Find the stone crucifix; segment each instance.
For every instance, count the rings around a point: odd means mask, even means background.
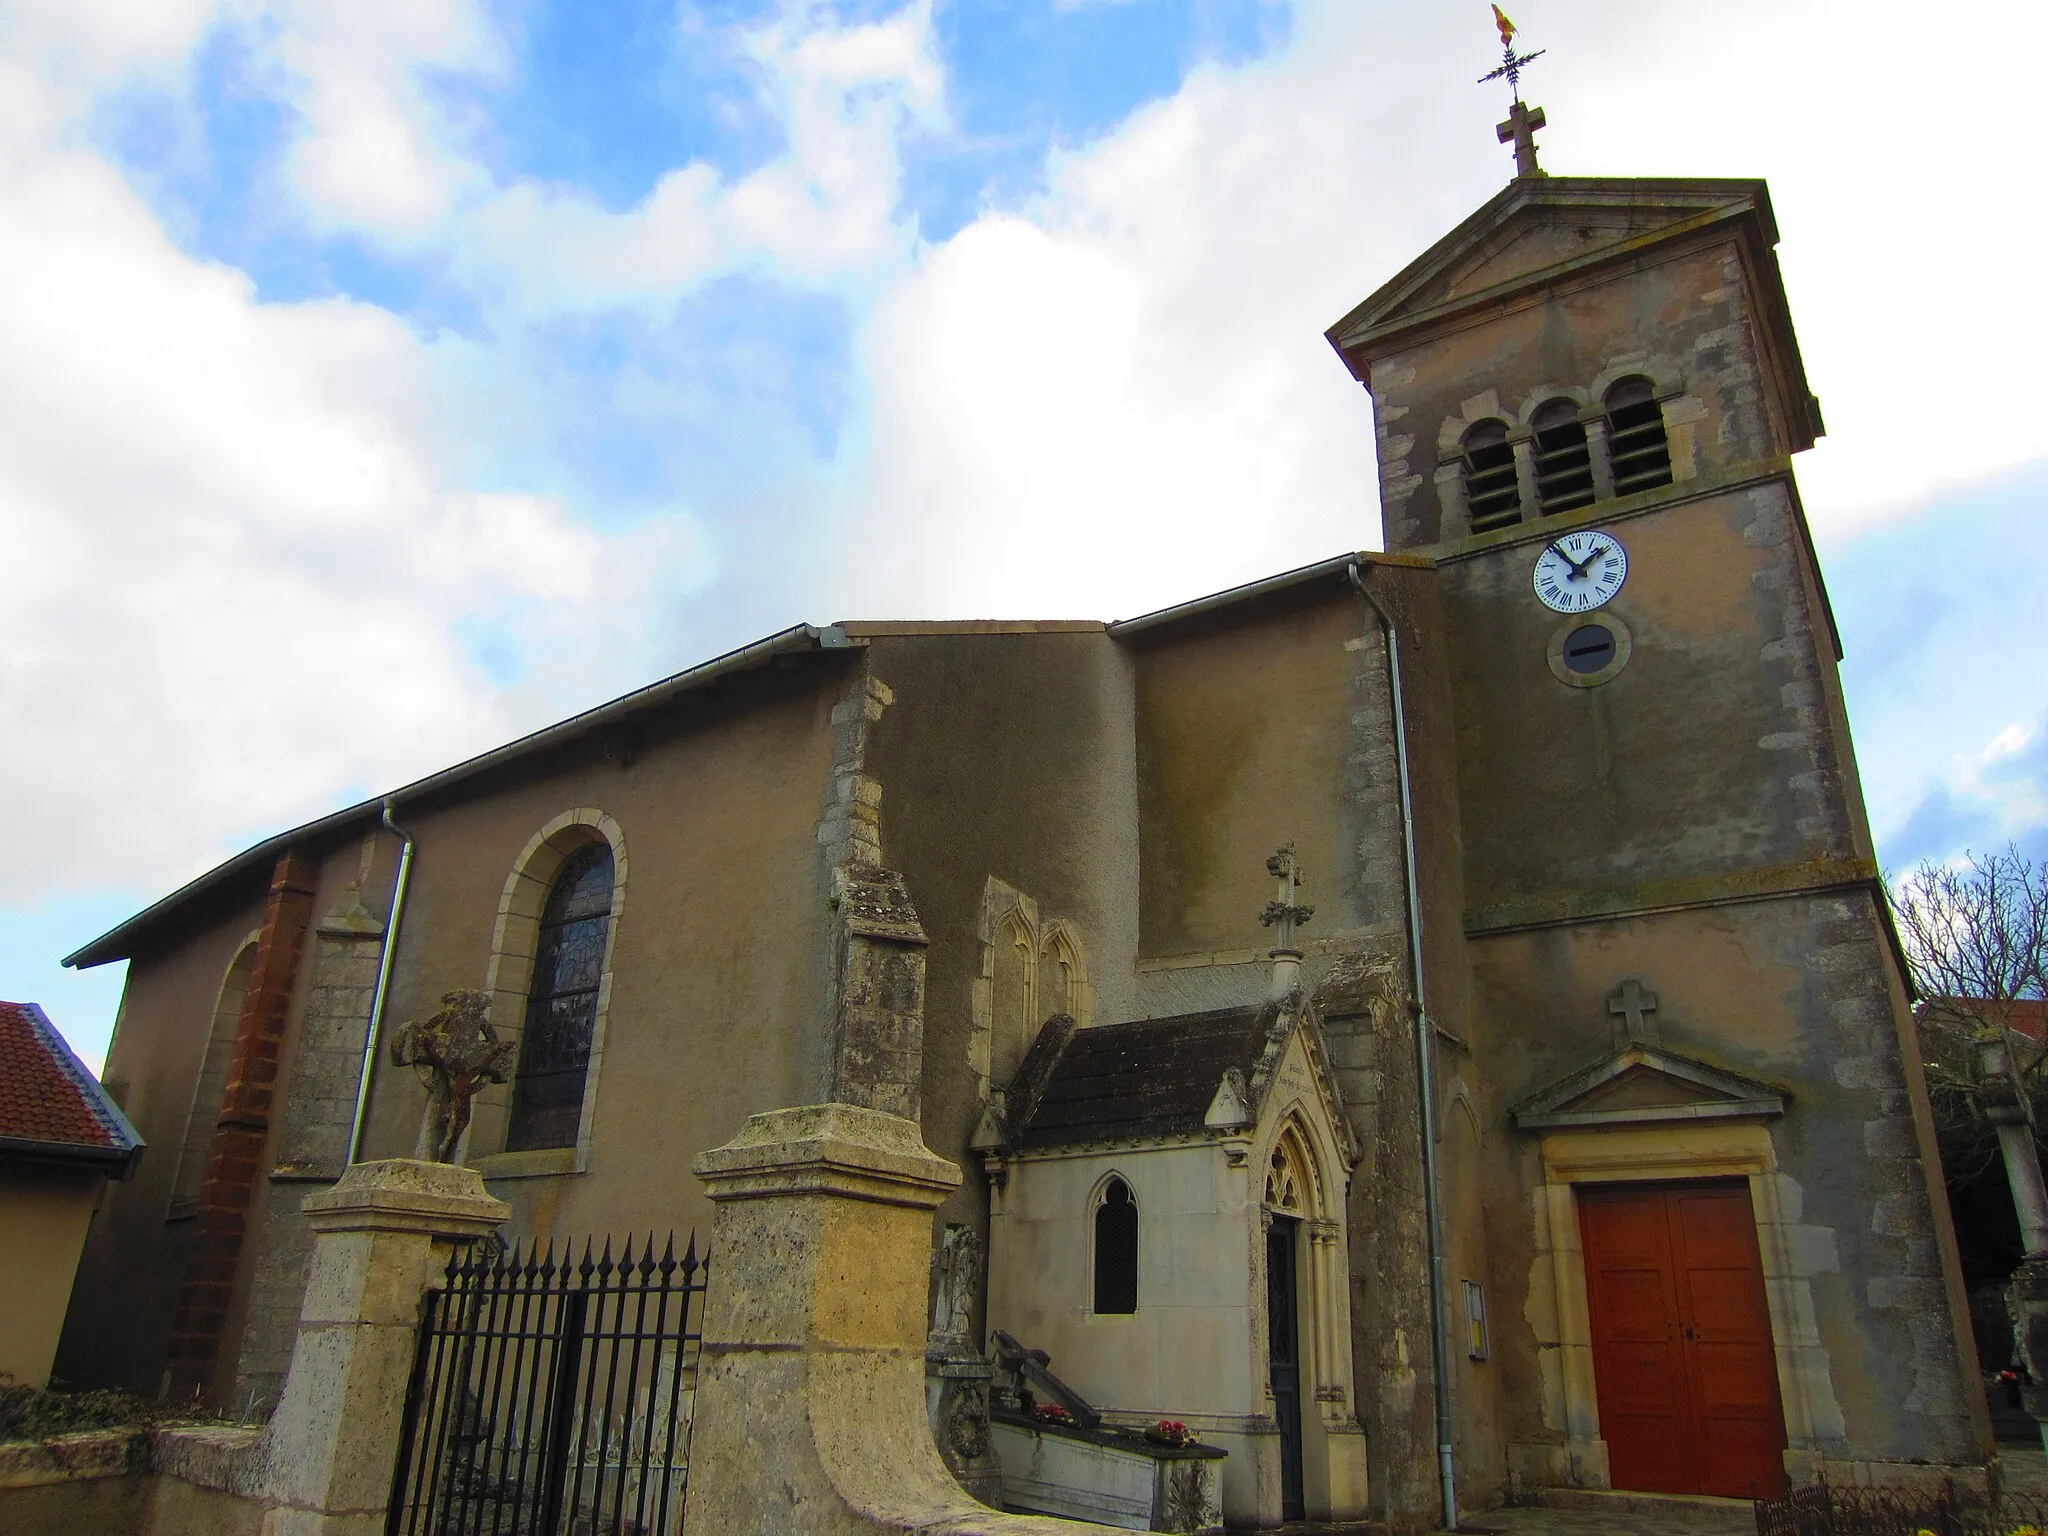
[[[514,1052],[514,1043],[500,1040],[489,1020],[490,993],[459,989],[442,995],[442,1008],[426,1019],[405,1025],[390,1041],[393,1063],[413,1066],[427,1089],[428,1099],[414,1155],[419,1159],[452,1164],[470,1120],[473,1097],[480,1087],[509,1080]]]

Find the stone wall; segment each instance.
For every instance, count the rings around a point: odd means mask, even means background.
[[[385,924],[365,905],[363,888],[372,866],[375,837],[365,845],[357,879],[349,884],[315,929],[307,993],[297,1019],[270,1172],[275,1197],[264,1202],[257,1227],[231,1400],[241,1410],[266,1414],[278,1399],[290,1361],[312,1239],[294,1196],[294,1186],[333,1182],[346,1164]]]

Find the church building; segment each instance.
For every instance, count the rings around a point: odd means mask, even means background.
[[[710,1229],[691,1165],[761,1110],[840,1099],[910,1118],[967,1179],[935,1217],[985,1244],[987,1283],[949,1326],[985,1349],[1000,1328],[1118,1425],[1173,1419],[1218,1448],[1229,1524],[1370,1516],[1401,1532],[1561,1487],[1746,1497],[1804,1483],[1983,1477],[1992,1452],[1903,968],[1868,827],[1837,667],[1842,652],[1792,466],[1823,431],[1780,278],[1773,205],[1762,181],[1546,176],[1518,102],[1516,178],[1328,330],[1379,452],[1380,544],[1125,621],[802,624],[247,850],[80,949],[68,964],[130,963],[105,1083],[149,1149],[95,1215],[56,1366],[62,1378],[266,1412],[287,1366],[311,1240],[299,1204],[353,1161],[413,1154],[425,1094],[389,1043],[451,991],[483,990],[512,1065],[481,1093],[458,1152],[512,1208],[509,1240]]]

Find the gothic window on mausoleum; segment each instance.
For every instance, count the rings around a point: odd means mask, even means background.
[[[1507,425],[1496,418],[1475,423],[1465,434],[1462,445],[1465,496],[1471,532],[1481,532],[1511,525],[1519,521],[1522,513],[1513,448],[1507,441]]]
[[[1113,1176],[1105,1187],[1095,1213],[1094,1296],[1093,1311],[1098,1314],[1133,1314],[1137,1308],[1138,1242],[1138,1212],[1126,1182]]]
[[[1263,1202],[1269,1210],[1298,1217],[1311,1214],[1309,1198],[1310,1178],[1305,1154],[1299,1142],[1296,1130],[1290,1125],[1279,1138],[1270,1157]]]
[[[1606,396],[1607,432],[1615,495],[1623,495],[1671,483],[1672,478],[1670,453],[1664,420],[1650,379],[1635,375],[1616,382]]]
[[[1578,406],[1569,399],[1553,399],[1537,409],[1533,421],[1535,479],[1540,510],[1545,515],[1565,512],[1591,504],[1595,498],[1591,460],[1585,427],[1580,420]]]
[[[555,879],[542,916],[526,1012],[506,1146],[508,1151],[574,1146],[577,1142],[611,911],[614,865],[609,845],[594,842],[570,856]]]

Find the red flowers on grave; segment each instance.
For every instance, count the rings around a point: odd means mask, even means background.
[[[1052,1425],[1064,1426],[1072,1423],[1072,1418],[1069,1412],[1063,1405],[1056,1403],[1042,1403],[1034,1406],[1032,1413],[1033,1418],[1040,1422]]]
[[[1185,1446],[1193,1441],[1193,1434],[1182,1421],[1164,1419],[1145,1431],[1146,1438],[1154,1443],[1174,1447]]]

